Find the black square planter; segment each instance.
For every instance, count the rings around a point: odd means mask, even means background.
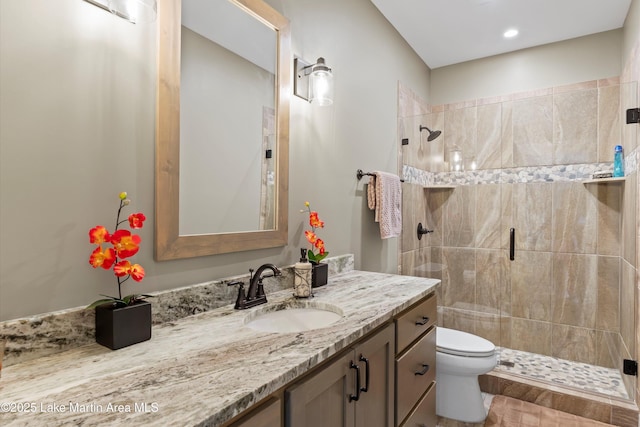
[[[312,262],[312,287],[314,288],[323,286],[327,284],[328,280],[328,264],[324,263],[316,263]]]
[[[114,308],[113,304],[106,304],[95,307],[95,336],[96,342],[113,350],[115,350],[151,339],[151,304],[145,300],[132,305]]]

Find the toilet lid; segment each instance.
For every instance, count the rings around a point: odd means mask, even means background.
[[[485,339],[475,335],[461,331],[438,327],[436,331],[436,343],[437,351],[444,353],[469,357],[484,357],[493,355],[495,352],[495,347],[493,343]]]

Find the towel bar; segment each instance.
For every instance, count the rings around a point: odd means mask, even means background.
[[[360,180],[365,176],[375,176],[375,174],[368,172],[363,172],[362,169],[358,169],[356,175],[358,180]],[[400,179],[401,182],[404,182],[404,179]]]

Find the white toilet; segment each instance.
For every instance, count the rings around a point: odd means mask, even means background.
[[[484,421],[487,415],[484,405],[477,377],[492,370],[497,364],[497,356],[495,347],[493,343],[485,339],[469,333],[437,326],[436,334],[436,413],[440,416],[459,421],[476,423]]]

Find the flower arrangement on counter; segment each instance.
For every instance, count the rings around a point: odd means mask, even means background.
[[[308,250],[307,257],[310,262],[318,263],[328,256],[329,252],[326,251],[324,241],[317,236],[316,231],[319,228],[324,228],[324,222],[320,220],[317,212],[310,209],[310,204],[307,200],[305,203],[306,210],[309,214],[309,223],[311,230],[305,230],[305,236],[307,240],[311,245],[311,249]],[[300,211],[304,213],[305,209]],[[317,253],[313,251],[317,249]]]
[[[138,253],[141,237],[128,230],[118,228],[127,221],[131,229],[141,229],[146,218],[143,213],[134,213],[124,220],[120,220],[121,210],[130,203],[126,191],[119,194],[120,204],[117,214],[114,233],[112,235],[103,225],[98,225],[88,231],[90,243],[97,246],[90,256],[89,262],[94,269],[100,267],[106,270],[113,269],[118,285],[118,297],[101,295],[107,297],[96,301],[86,308],[93,308],[101,304],[111,303],[119,307],[131,305],[151,295],[144,294],[133,294],[122,297],[122,284],[131,278],[138,283],[145,277],[145,270],[140,264],[133,264],[127,259]]]

